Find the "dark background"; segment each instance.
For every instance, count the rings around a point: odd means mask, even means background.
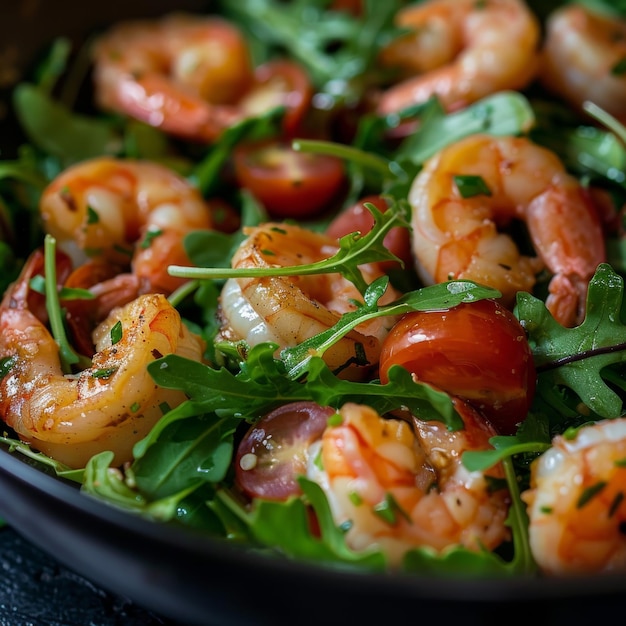
[[[175,626],[176,623],[136,605],[126,598],[112,594],[63,566],[54,559],[24,539],[11,526],[5,525],[0,528],[0,626]]]

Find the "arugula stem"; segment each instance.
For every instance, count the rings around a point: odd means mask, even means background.
[[[502,463],[512,500],[509,512],[509,522],[513,531],[512,536],[514,547],[514,555],[513,565],[516,571],[523,573],[534,573],[536,570],[536,566],[532,557],[532,552],[529,543],[528,530],[529,520],[525,509],[521,501],[517,479],[511,457],[503,459]]]
[[[197,290],[199,285],[199,281],[195,280],[190,280],[182,285],[168,296],[168,300],[172,305],[172,306],[176,307],[192,293]]]
[[[85,359],[80,357],[72,348],[67,338],[57,288],[56,265],[56,239],[47,233],[44,242],[45,291],[46,295],[46,308],[49,318],[52,334],[59,347],[59,355],[62,369],[65,374],[71,373],[73,365],[80,363],[84,364]]]
[[[621,342],[623,343],[600,347],[574,354],[569,355],[537,366],[537,373],[540,373],[555,369],[571,363],[587,359],[597,355],[615,353],[615,352],[626,351],[626,342]]]
[[[343,315],[344,323],[335,327],[333,332],[329,332],[324,338],[315,348],[311,348],[307,350],[307,354],[300,360],[287,372],[287,376],[292,380],[296,380],[307,371],[309,363],[313,357],[320,357],[331,347],[352,330],[358,326],[378,317],[390,316],[394,315],[398,316],[414,310],[413,306],[403,303],[394,303],[379,308],[375,311],[357,316],[352,320],[347,323],[348,315]],[[291,349],[286,347],[285,351],[289,351]]]
[[[614,133],[621,141],[626,146],[626,127],[622,124],[614,117],[606,111],[594,103],[586,100],[581,107],[592,117]]]
[[[333,142],[318,140],[313,140],[297,139],[292,142],[292,148],[297,151],[309,152],[334,156],[377,172],[384,177],[391,175],[395,177],[398,174],[392,172],[390,166],[390,161],[377,155],[349,146]]]
[[[246,278],[277,276],[302,276],[334,273],[338,273],[352,281],[362,291],[367,286],[359,268],[361,264],[388,259],[399,260],[386,249],[383,242],[386,234],[391,228],[405,222],[404,209],[399,206],[393,206],[383,213],[367,202],[365,207],[373,213],[375,220],[375,227],[364,235],[357,232],[346,235],[340,239],[338,251],[331,257],[311,263],[291,266],[245,268],[217,267],[209,268],[169,265],[168,272],[171,276],[198,279],[225,279],[237,277]]]

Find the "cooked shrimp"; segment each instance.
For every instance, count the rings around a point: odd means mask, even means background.
[[[555,436],[552,447],[536,460],[531,467],[530,489],[522,494],[523,500],[528,504],[530,545],[536,562],[545,573],[553,575],[583,574],[626,569],[626,502],[624,498],[626,483],[626,418],[617,418],[582,427],[573,438],[562,435]]]
[[[469,279],[501,290],[503,305],[513,305],[517,291],[531,291],[535,284],[537,274],[545,266],[553,275],[549,285],[548,309],[561,324],[571,326],[582,321],[588,283],[598,265],[605,260],[605,246],[600,221],[581,186],[566,170],[556,155],[524,138],[473,135],[444,149],[428,161],[413,183],[408,197],[412,207],[413,244],[419,272],[425,282],[441,282],[451,279]],[[510,235],[499,231],[516,219],[524,221],[538,257],[523,256]],[[486,187],[484,191],[472,190],[470,197],[464,197],[458,187],[466,179]]]
[[[350,527],[345,536],[348,544],[354,550],[379,549],[387,555],[392,566],[399,565],[404,554],[413,547],[425,546],[440,552],[449,547],[460,545],[472,550],[493,550],[509,537],[506,525],[509,497],[507,489],[490,490],[490,478],[503,479],[501,466],[495,466],[486,474],[468,471],[461,462],[461,454],[466,450],[490,449],[488,439],[495,434],[488,422],[466,404],[455,399],[456,407],[464,419],[464,429],[450,432],[444,423],[415,421],[414,429],[404,420],[382,418],[370,407],[349,403],[338,410],[342,420],[339,425],[328,425],[321,439],[319,451],[310,450],[307,477],[320,485],[326,493],[336,524]]]
[[[242,118],[236,104],[251,83],[253,75],[249,50],[244,36],[233,24],[221,18],[174,14],[155,21],[130,21],[117,24],[97,41],[94,47],[94,77],[97,102],[104,108],[129,115],[165,131],[188,139],[211,142],[217,138],[223,130]]]
[[[507,89],[520,89],[529,84],[536,74],[540,31],[538,21],[522,0],[430,0],[412,4],[398,11],[396,25],[410,30],[409,34],[400,36],[385,49],[381,59],[383,64],[412,75],[390,87],[383,93],[378,106],[379,112],[383,114],[393,113],[437,95],[447,110],[460,109],[490,94]]]
[[[589,101],[626,123],[626,70],[623,66],[626,55],[626,20],[594,12],[582,5],[572,3],[558,9],[549,16],[546,23],[546,31],[540,77],[545,87],[580,109],[585,101]]]
[[[133,445],[147,434],[168,407],[173,408],[187,398],[182,392],[158,387],[147,371],[147,364],[162,356],[175,354],[198,361],[202,359],[204,346],[202,340],[188,331],[177,312],[162,294],[146,294],[113,311],[94,331],[96,351],[90,367],[76,374],[63,374],[58,347],[44,322],[29,309],[29,279],[43,271],[40,254],[35,253],[25,265],[19,278],[7,291],[0,307],[0,360],[7,371],[0,381],[0,417],[21,439],[40,451],[73,468],[83,467],[92,455],[107,450],[115,452],[115,463],[121,464],[131,459]],[[112,329],[121,325],[121,339]]]
[[[103,157],[90,160],[72,166],[59,175],[43,192],[40,204],[40,210],[44,229],[56,238],[59,247],[71,255],[77,266],[89,258],[100,258],[123,267],[132,260],[132,271],[140,280],[140,292],[159,291],[168,294],[182,284],[184,279],[171,277],[166,270],[169,264],[191,265],[182,243],[184,236],[191,231],[212,228],[212,217],[210,208],[196,188],[174,172],[157,163]]]
[[[356,309],[353,300],[363,300],[353,283],[338,274],[322,274],[311,276],[269,276],[228,279],[221,294],[221,311],[223,319],[221,338],[229,340],[245,339],[250,346],[266,341],[274,342],[281,348],[294,346],[334,325],[344,313]],[[337,239],[296,226],[280,223],[267,223],[246,231],[248,236],[235,253],[232,260],[232,268],[264,268],[293,266],[316,262],[332,256],[338,251]],[[371,322],[362,324],[326,351],[323,358],[331,369],[340,369],[353,364],[377,364],[382,340],[393,323],[392,318],[377,318]],[[361,268],[368,283],[382,275],[382,271],[373,264]],[[399,296],[390,286],[381,299],[381,303],[389,302]],[[347,372],[354,372],[360,368],[350,367]]]

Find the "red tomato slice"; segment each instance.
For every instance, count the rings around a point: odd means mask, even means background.
[[[260,144],[239,144],[233,153],[235,176],[239,185],[249,190],[264,206],[272,218],[300,218],[311,217],[324,211],[342,187],[345,177],[343,162],[335,157],[295,151],[288,145],[278,142],[268,142]]]
[[[513,314],[494,300],[483,300],[473,303],[463,304],[448,310],[408,313],[393,327],[383,342],[380,360],[380,378],[383,383],[388,381],[388,372],[391,366],[397,364],[403,366],[419,380],[433,385],[451,394],[466,400],[485,415],[502,434],[513,434],[518,424],[525,419],[535,391],[536,376],[532,353],[523,329]]]
[[[296,62],[284,59],[276,59],[258,66],[255,71],[253,85],[245,97],[240,100],[239,106],[245,117],[257,115],[278,106],[286,106],[286,111],[283,124],[285,135],[291,139],[295,136],[306,113],[311,103],[313,95],[313,87],[308,75],[304,68]]]
[[[338,239],[347,234],[357,231],[365,234],[371,230],[374,224],[374,218],[371,212],[365,207],[365,203],[371,203],[382,212],[386,211],[388,207],[386,200],[380,196],[372,195],[363,198],[340,213],[329,225],[326,232],[330,236]],[[399,226],[391,229],[385,237],[383,242],[386,248],[404,262],[406,268],[412,267],[413,263],[410,232],[407,228]],[[398,267],[398,263],[391,261],[384,261],[379,264],[384,271]]]
[[[313,402],[302,401],[285,405],[271,412],[262,418],[246,432],[238,447],[235,458],[235,481],[239,489],[248,496],[274,500],[284,500],[301,492],[296,478],[306,472],[309,445],[321,437],[329,419],[336,411],[329,407],[323,407]]]

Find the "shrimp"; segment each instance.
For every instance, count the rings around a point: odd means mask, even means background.
[[[212,142],[227,128],[241,119],[242,114],[236,105],[254,78],[249,50],[243,34],[231,23],[221,18],[193,16],[180,13],[167,16],[157,21],[138,20],[120,23],[99,38],[93,47],[96,101],[102,108],[127,114],[166,132],[192,140]]]
[[[410,30],[409,34],[400,36],[383,50],[381,61],[383,65],[403,70],[405,78],[382,93],[378,106],[379,113],[387,116],[436,95],[448,112],[459,109],[501,90],[524,88],[536,76],[540,33],[539,22],[522,0],[430,0],[408,6],[398,12],[396,19],[397,26]]]
[[[183,392],[158,387],[148,373],[147,364],[162,356],[175,354],[201,362],[205,342],[187,330],[178,313],[162,294],[145,294],[125,305],[114,309],[94,331],[95,352],[91,366],[75,374],[65,374],[62,369],[58,346],[44,322],[29,307],[30,279],[43,271],[41,252],[34,252],[26,263],[21,274],[7,291],[0,306],[0,360],[4,374],[0,381],[0,417],[26,443],[72,468],[83,468],[91,456],[105,450],[113,451],[117,465],[132,460],[132,446],[145,436],[163,414],[163,407],[175,407],[187,398]],[[120,340],[113,329],[122,327]]]
[[[425,282],[441,282],[451,279],[468,279],[500,289],[504,306],[513,306],[517,291],[532,291],[537,275],[545,266],[552,273],[546,305],[557,321],[566,326],[573,326],[583,320],[588,283],[599,264],[605,261],[605,249],[601,223],[584,190],[574,177],[568,174],[557,155],[525,138],[502,137],[496,138],[481,134],[471,136],[445,148],[429,160],[414,181],[409,193],[409,201],[412,207],[413,247],[418,271]],[[522,256],[511,236],[497,230],[508,225],[515,219],[524,221],[538,257]],[[459,186],[467,181],[485,185],[484,189],[473,189],[465,198]]]
[[[555,436],[552,447],[531,464],[530,489],[522,493],[522,499],[527,503],[530,521],[529,536],[532,553],[541,570],[548,575],[572,575],[620,570],[626,570],[626,501],[623,496],[626,483],[626,417],[602,421],[580,428],[573,438],[562,435]]]
[[[594,12],[579,4],[573,3],[556,10],[548,18],[546,24],[546,34],[543,47],[540,80],[546,88],[581,110],[584,101],[589,101],[626,123],[626,75],[623,64],[626,53],[626,20]]]
[[[211,209],[198,190],[183,178],[162,165],[146,161],[101,157],[75,164],[60,174],[43,192],[40,203],[40,211],[44,229],[56,238],[59,247],[69,253],[76,266],[91,258],[101,258],[114,265],[127,266],[132,258],[132,270],[139,280],[139,292],[158,291],[169,294],[186,280],[169,276],[167,266],[171,264],[191,265],[182,241],[186,234],[194,230],[211,229],[213,222]]]
[[[504,475],[500,464],[491,468],[488,473],[466,470],[461,461],[462,451],[490,449],[488,439],[496,433],[486,420],[466,403],[454,398],[455,405],[464,420],[464,429],[450,432],[443,423],[414,420],[414,428],[405,420],[384,418],[369,407],[348,402],[340,408],[341,424],[328,424],[320,441],[311,445],[306,477],[320,485],[326,494],[335,522],[349,529],[344,537],[353,550],[379,549],[387,555],[391,566],[399,566],[404,554],[412,547],[429,547],[440,553],[447,548],[460,545],[472,550],[493,550],[509,537],[506,521],[510,497],[506,489],[490,490],[490,479],[503,479]]]
[[[226,281],[221,294],[221,308],[222,326],[218,339],[234,341],[244,339],[251,347],[267,340],[276,343],[280,348],[294,346],[334,325],[343,314],[356,308],[352,300],[363,300],[356,287],[345,278],[333,273],[310,276],[266,276],[230,279]],[[337,239],[293,225],[270,222],[246,230],[247,237],[233,256],[232,268],[261,268],[284,267],[317,262],[335,254],[338,249]],[[323,358],[332,370],[348,366],[347,374],[363,370],[359,365],[375,365],[378,361],[382,340],[394,321],[390,316],[360,325],[325,352]],[[360,267],[369,283],[384,273],[373,264]],[[380,300],[381,305],[398,297],[397,291],[390,286]]]

